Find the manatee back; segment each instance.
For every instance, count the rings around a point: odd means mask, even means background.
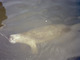
[[[54,39],[59,37],[70,31],[70,28],[68,26],[64,25],[47,25],[49,26],[45,26],[38,28],[33,29],[27,32],[22,34],[23,36],[28,37],[39,42],[41,42]]]

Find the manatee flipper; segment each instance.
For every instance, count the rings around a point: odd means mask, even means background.
[[[32,54],[37,54],[38,52],[38,51],[35,41],[32,41],[28,42],[28,44],[31,48],[32,52]]]

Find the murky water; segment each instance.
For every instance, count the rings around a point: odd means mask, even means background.
[[[0,2],[0,27],[1,25],[0,32],[0,60],[66,60],[70,57],[75,56],[80,56],[80,46],[79,48],[80,40],[79,42],[80,38],[80,29],[79,25],[75,28],[73,28],[75,31],[72,30],[72,31],[63,36],[58,39],[59,41],[58,40],[55,44],[53,41],[48,43],[40,44],[37,45],[39,50],[39,54],[35,55],[31,53],[31,51],[30,47],[24,44],[18,44],[20,43],[15,44],[11,44],[8,39],[5,38],[5,36],[9,38],[10,35],[13,34],[24,32],[28,31],[28,30],[42,26],[44,26],[50,24],[64,24],[70,26],[77,24],[80,24],[80,13],[79,15],[80,11],[79,13],[80,7],[79,9],[80,5],[79,6],[80,1],[78,0],[18,0],[20,1],[16,0],[13,1],[9,0],[4,0],[3,2],[2,0],[3,6]],[[65,40],[64,42],[62,41]]]

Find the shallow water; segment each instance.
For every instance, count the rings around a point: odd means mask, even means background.
[[[20,0],[19,1],[17,0],[9,0],[5,1],[6,0],[2,1],[3,3],[3,7],[6,9],[3,9],[3,12],[6,12],[2,15],[7,16],[7,18],[3,19],[0,18],[1,19],[0,21],[1,25],[0,23],[1,28],[0,29],[0,33],[1,33],[7,37],[10,38],[8,37],[12,34],[18,33],[25,32],[31,29],[46,25],[51,24],[64,24],[70,26],[75,25],[73,24],[77,24],[79,23],[80,25],[80,17],[79,15],[80,11],[79,13],[80,8],[79,4],[79,0],[22,0],[24,1]],[[79,42],[80,38],[80,29],[79,25],[75,28],[73,29],[76,31],[71,31],[65,35],[61,37],[54,43],[54,41],[47,43],[42,44],[38,44],[38,46],[39,54],[35,55],[31,53],[30,47],[24,44],[18,44],[20,43],[15,44],[11,44],[4,36],[0,35],[0,60],[66,60],[70,57],[75,56],[80,56],[80,46],[79,48],[80,40]],[[3,27],[2,24],[2,20],[4,25]]]

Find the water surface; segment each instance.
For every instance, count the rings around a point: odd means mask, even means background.
[[[78,5],[79,1],[77,0],[22,0],[24,1],[20,0],[19,1],[17,0],[9,0],[5,1],[5,0],[1,2],[3,2],[3,6],[2,11],[0,9],[0,13],[4,15],[5,18],[7,16],[8,18],[1,19],[3,17],[0,14],[1,20],[0,25],[1,26],[2,26],[0,30],[0,34],[1,33],[7,37],[9,38],[10,35],[13,34],[24,32],[28,31],[28,30],[42,26],[48,25],[51,24],[64,24],[70,26],[74,25],[75,24],[80,24],[79,7],[79,3]],[[80,46],[79,48],[80,40],[79,42],[80,38],[80,33],[79,28],[80,28],[79,26],[76,28],[73,29],[79,29],[73,32],[72,30],[70,33],[69,33],[58,39],[62,41],[60,42],[61,41],[57,41],[55,44],[53,41],[49,43],[40,44],[38,45],[39,53],[40,54],[34,55],[32,54],[29,46],[28,46],[24,44],[18,44],[20,43],[15,44],[11,44],[4,36],[0,35],[0,60],[54,60],[52,59],[57,60],[67,60],[67,58],[74,56],[80,56]],[[4,25],[3,27],[2,25],[2,20]],[[2,12],[3,10],[3,14]]]

